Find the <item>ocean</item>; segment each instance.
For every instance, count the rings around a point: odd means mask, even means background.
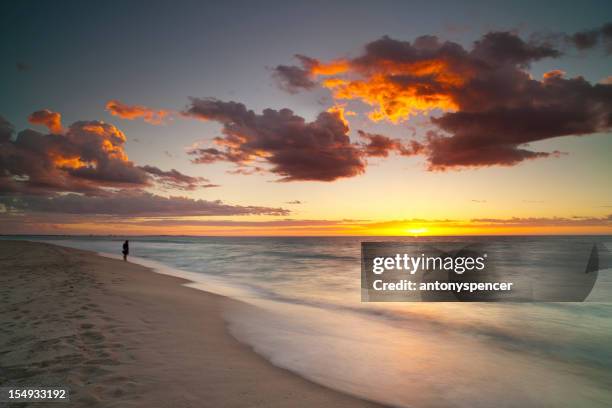
[[[602,270],[588,302],[580,303],[362,303],[360,281],[360,241],[401,241],[416,245],[439,240],[463,242],[486,241],[499,251],[519,245],[526,256],[519,271],[526,274],[549,258],[557,259],[545,250],[553,241],[569,245],[590,243],[595,237],[456,237],[452,238],[412,237],[130,237],[130,261],[153,267],[158,272],[184,277],[194,282],[187,285],[234,298],[255,306],[230,308],[224,315],[231,334],[274,364],[322,385],[370,400],[400,407],[612,407],[612,269]],[[107,256],[120,257],[123,237],[95,237],[23,236],[4,238],[34,240],[94,251]],[[612,237],[597,237],[608,250],[612,250]]]

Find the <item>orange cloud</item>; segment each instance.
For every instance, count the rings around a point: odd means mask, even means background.
[[[155,125],[163,124],[165,119],[170,115],[170,111],[164,110],[156,110],[140,105],[128,105],[116,100],[109,100],[105,107],[112,115],[117,116],[123,119],[133,120],[136,119],[141,118],[146,122]]]
[[[63,128],[61,122],[61,113],[51,111],[47,109],[34,112],[28,117],[28,121],[33,124],[37,124],[45,126],[53,133],[59,134],[63,132]]]
[[[543,79],[545,80],[553,78],[563,78],[566,73],[564,71],[556,69],[556,70],[549,71],[544,73],[543,75]]]
[[[473,76],[472,71],[459,64],[451,64],[450,58],[440,55],[432,55],[432,57],[420,60],[409,61],[395,60],[386,58],[364,61],[359,59],[347,61],[335,61],[329,64],[320,64],[312,66],[312,74],[332,76],[322,81],[323,86],[332,90],[335,99],[357,99],[376,108],[367,116],[374,121],[386,120],[397,123],[417,113],[426,113],[435,109],[454,111],[459,107],[455,97],[456,92]],[[332,75],[348,73],[353,75],[342,77]]]
[[[76,169],[90,165],[86,162],[83,162],[80,158],[76,157],[65,157],[60,154],[54,152],[50,155],[53,163],[56,168],[65,170],[70,169]]]
[[[328,76],[321,81],[321,85],[331,90],[335,99],[340,100],[358,99],[376,109],[367,115],[374,121],[386,120],[396,123],[407,119],[416,113],[426,113],[435,109],[453,111],[459,108],[455,96],[457,92],[474,74],[462,64],[452,64],[451,58],[442,54],[436,55],[426,58],[415,58],[411,61],[387,58],[381,58],[342,60],[334,60],[328,63],[323,63],[316,59],[300,56],[303,68],[309,77]],[[297,84],[296,78],[291,77],[292,83]]]
[[[334,98],[343,100],[358,99],[376,108],[368,114],[369,118],[374,121],[388,120],[394,123],[404,120],[417,113],[426,113],[435,109],[447,111],[456,110],[458,106],[448,89],[460,85],[463,81],[461,77],[446,73],[431,73],[423,67],[413,66],[404,66],[399,72],[412,80],[416,78],[428,78],[434,75],[436,79],[439,90],[434,92],[427,89],[427,85],[424,86],[416,81],[412,84],[402,83],[403,81],[382,73],[376,73],[362,79],[345,81],[337,78],[328,79],[322,84],[333,91]],[[444,64],[439,61],[431,61],[431,70]]]
[[[335,75],[346,72],[350,69],[350,65],[348,61],[342,60],[338,60],[332,61],[328,63],[322,63],[317,60],[313,60],[311,65],[310,70],[313,75]]]
[[[340,119],[348,128],[349,125],[349,121],[345,118],[348,116],[355,116],[356,114],[355,112],[348,110],[346,110],[346,106],[343,104],[335,104],[335,105],[327,109],[327,112],[331,113],[335,113]]]

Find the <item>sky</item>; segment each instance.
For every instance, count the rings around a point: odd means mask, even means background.
[[[609,2],[416,2],[396,1],[272,2],[158,2],[37,2],[4,2],[0,7],[0,217],[1,233],[245,235],[452,235],[475,234],[612,234],[612,137],[612,7]]]

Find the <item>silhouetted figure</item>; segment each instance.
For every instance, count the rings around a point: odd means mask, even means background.
[[[127,257],[129,254],[129,242],[130,241],[126,240],[123,245],[123,251],[122,249],[123,257],[124,261],[127,261]]]

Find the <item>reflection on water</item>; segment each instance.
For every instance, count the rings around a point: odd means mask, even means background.
[[[235,306],[226,316],[233,334],[276,364],[324,385],[377,401],[408,407],[611,407],[612,400],[612,302],[612,285],[612,270],[603,270],[589,299],[599,303],[540,303],[536,304],[462,303],[360,303],[360,238],[184,238],[148,237],[131,239],[131,251],[139,258],[156,261],[180,270],[194,272],[188,277],[198,282],[194,286],[225,293],[257,306],[253,308]],[[519,242],[528,246],[525,274],[535,265],[551,265],[548,259],[541,259],[550,240],[563,240],[564,244],[583,243],[588,237],[499,237],[486,239],[501,251]],[[102,252],[119,254],[121,240],[108,238],[47,239],[59,244]],[[435,238],[405,238],[407,242],[435,241]],[[612,249],[612,238],[606,237],[603,244]],[[452,238],[471,241],[475,238]]]

